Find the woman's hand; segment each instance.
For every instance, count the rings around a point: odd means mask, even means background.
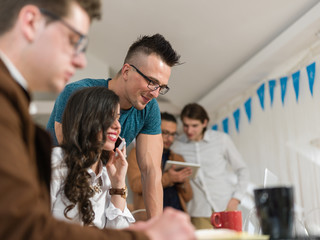
[[[127,171],[128,165],[126,158],[126,146],[124,146],[122,150],[117,149],[116,147],[116,152],[111,151],[110,153],[110,157],[106,165],[107,170],[109,178],[110,178],[112,188],[124,188],[125,186],[125,179]]]

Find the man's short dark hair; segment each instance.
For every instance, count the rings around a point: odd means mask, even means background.
[[[204,123],[206,119],[209,123],[209,117],[205,109],[200,105],[196,103],[189,103],[191,104],[187,104],[182,110],[180,115],[181,119],[182,122],[184,117],[185,117],[196,120],[200,120],[202,124],[203,123]],[[206,129],[207,128],[204,128],[204,132]]]
[[[182,109],[181,114],[181,120],[185,117],[192,119],[199,120],[203,123],[205,120],[209,121],[209,117],[205,109],[200,105],[196,103],[189,103]]]
[[[66,17],[69,13],[70,6],[72,2],[79,4],[85,11],[89,16],[90,20],[97,19],[101,19],[101,0],[0,0],[0,35],[1,35],[8,31],[13,27],[15,23],[19,13],[22,8],[27,5],[34,5],[40,8],[43,8],[51,12],[60,17]]]
[[[177,123],[177,121],[174,115],[167,112],[161,112],[161,120],[171,121],[172,122]]]
[[[140,53],[143,53],[148,56],[152,54],[155,54],[159,56],[167,65],[171,67],[175,65],[179,64],[180,55],[178,55],[169,42],[160,34],[154,34],[156,35],[148,36],[142,36],[136,41],[131,45],[126,55],[124,63],[130,63],[130,62],[134,57]]]

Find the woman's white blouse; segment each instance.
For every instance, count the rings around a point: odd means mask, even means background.
[[[93,186],[97,184],[100,176],[102,180],[101,192],[94,195],[90,200],[95,214],[95,218],[93,222],[93,225],[99,228],[121,228],[128,227],[130,224],[135,222],[135,220],[131,213],[126,206],[123,212],[119,209],[115,207],[111,201],[111,197],[108,190],[111,188],[111,183],[105,166],[100,166],[101,170],[97,176],[90,168],[88,172],[91,176]],[[77,205],[71,210],[69,211],[67,216],[71,218],[71,220],[66,218],[64,215],[64,211],[67,206],[70,205],[70,201],[65,197],[63,189],[64,184],[67,174],[67,166],[62,162],[63,158],[63,150],[59,147],[54,147],[52,154],[52,170],[51,193],[51,209],[54,217],[61,220],[75,222],[81,224],[83,224],[79,214]]]

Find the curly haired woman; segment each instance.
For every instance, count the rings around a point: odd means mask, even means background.
[[[77,222],[84,225],[91,225],[101,228],[109,227],[114,228],[122,228],[127,226],[135,221],[127,207],[126,202],[126,194],[125,178],[128,166],[126,159],[125,160],[126,152],[125,146],[121,151],[117,147],[114,152],[115,143],[121,131],[121,127],[119,122],[120,112],[119,98],[115,93],[104,87],[89,87],[77,91],[69,100],[63,115],[62,125],[63,131],[63,142],[61,146],[53,149],[52,158],[52,168],[51,199],[52,212],[55,217],[63,220]]]

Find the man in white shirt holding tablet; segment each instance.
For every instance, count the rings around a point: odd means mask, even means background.
[[[231,139],[227,134],[220,132],[206,129],[209,121],[208,115],[204,108],[198,104],[194,103],[185,106],[181,113],[181,119],[183,123],[183,129],[185,134],[178,138],[173,145],[172,148],[175,152],[182,155],[186,162],[195,163],[199,163],[201,166],[198,171],[196,178],[190,181],[194,195],[193,199],[191,199],[187,206],[188,212],[191,216],[191,221],[197,229],[212,228],[210,218],[213,211],[217,212],[226,210],[229,211],[237,210],[240,203],[244,195],[249,179],[249,173],[246,165]]]

